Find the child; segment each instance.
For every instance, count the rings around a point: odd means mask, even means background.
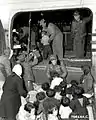
[[[59,78],[59,74],[55,71],[51,73],[51,75],[53,79],[50,86],[51,89],[54,89],[55,86],[58,85],[56,86],[60,85],[60,84],[63,80],[60,76]]]
[[[63,97],[61,101],[60,110],[59,108],[59,113],[61,120],[68,120],[69,116],[72,111],[69,106],[70,102],[70,99],[67,97]]]
[[[56,93],[54,98],[56,98],[56,99],[61,101],[62,96],[60,95],[61,93],[62,87],[60,86],[55,86],[54,89]]]
[[[19,110],[19,112],[17,116],[17,119],[20,120],[35,120],[35,113],[34,115],[35,111],[35,108],[33,104],[33,103],[28,102],[27,104],[26,100],[22,97],[21,98],[22,104]]]
[[[71,99],[70,100],[73,98],[74,100],[76,95],[74,93],[75,88],[78,86],[78,82],[76,80],[72,80],[70,83],[70,86],[67,86],[66,93],[67,97]]]
[[[62,88],[61,91],[60,95],[62,96],[66,96],[66,92],[67,84],[66,80],[62,79],[64,80],[61,82],[59,86]]]
[[[44,92],[41,92],[37,93],[36,97],[37,101],[35,102],[37,102],[37,106],[35,114],[36,114],[36,118],[40,119],[41,120],[41,119],[44,120],[45,117],[43,105],[43,101],[45,100],[46,96]]]
[[[59,120],[58,117],[58,109],[59,108],[55,107],[53,108],[49,111],[48,112],[48,120]]]
[[[28,100],[26,101],[33,103],[37,100],[36,97],[36,96],[38,92],[42,92],[43,90],[41,87],[41,85],[37,85],[36,83],[33,83],[33,86],[34,90],[29,91],[26,99]]]
[[[53,89],[49,89],[46,93],[47,97],[44,101],[43,104],[44,111],[46,116],[46,120],[48,117],[48,112],[54,108],[55,107],[57,107],[59,110],[60,102],[60,101],[53,97],[55,97],[55,91]]]
[[[42,84],[41,87],[45,93],[48,89],[49,91],[50,86],[48,82],[46,82]]]
[[[47,57],[49,56],[53,53],[52,52],[49,42],[49,36],[48,36],[46,31],[42,31],[42,37],[41,42],[43,45],[43,58],[45,59],[49,58]]]
[[[29,102],[34,103],[36,101],[36,97],[37,91],[33,90],[29,91],[26,99],[28,103]]]
[[[35,120],[35,108],[34,104],[29,102],[30,103],[25,104],[24,109],[25,110],[27,111],[26,117],[25,115],[26,120]]]
[[[42,90],[41,85],[34,83],[33,84],[34,90],[38,92],[43,92],[43,88]]]
[[[38,48],[34,48],[32,51],[34,55],[35,55],[38,60],[38,63],[42,62],[43,59],[41,53]]]
[[[89,120],[88,109],[87,111],[87,106],[89,103],[88,99],[82,95],[84,92],[83,88],[81,87],[76,87],[74,91],[74,94],[76,94],[77,98],[71,100],[70,104],[70,108],[71,108],[73,113],[74,115],[75,113],[75,118],[77,115],[77,119],[79,116],[79,120]],[[72,118],[73,117],[74,117],[73,115],[69,116]]]

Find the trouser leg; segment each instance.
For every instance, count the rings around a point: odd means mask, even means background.
[[[62,33],[58,33],[55,38],[53,42],[53,54],[58,56],[58,57],[61,61],[63,58],[63,34]]]
[[[48,55],[48,51],[47,46],[44,46],[43,53],[43,58],[46,59],[47,59]]]

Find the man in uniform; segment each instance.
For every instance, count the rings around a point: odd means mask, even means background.
[[[49,35],[49,41],[47,42],[52,43],[52,47],[53,53],[54,55],[58,56],[59,60],[63,60],[63,34],[59,28],[54,24],[53,23],[49,23],[44,19],[42,19],[39,21],[40,25],[41,27],[42,25],[43,30],[46,30],[48,35]]]
[[[86,36],[87,35],[86,32],[86,23],[88,23],[92,18],[92,14],[88,17],[85,18],[81,20],[80,15],[81,14],[77,11],[75,11],[73,17],[74,15],[74,20],[72,21],[71,32],[71,36],[74,42],[73,43],[73,50],[76,58],[83,58],[84,56],[84,48]]]

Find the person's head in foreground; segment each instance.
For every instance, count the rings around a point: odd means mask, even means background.
[[[70,99],[68,97],[64,96],[63,98],[62,96],[61,103],[64,107],[69,106],[70,102]]]
[[[50,98],[55,96],[55,90],[51,89],[49,89],[46,93],[47,96],[50,97]]]
[[[74,90],[74,94],[78,97],[76,98],[80,98],[83,97],[84,89],[83,88],[78,86],[78,88],[77,86]]]
[[[39,101],[39,102],[45,99],[46,97],[45,93],[43,92],[38,92],[36,96],[37,101]]]
[[[46,82],[42,84],[41,88],[45,91],[49,90],[50,86],[48,82]]]

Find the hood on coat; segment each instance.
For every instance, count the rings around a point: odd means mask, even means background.
[[[13,67],[12,72],[13,72],[20,77],[21,77],[22,73],[22,66],[19,64],[17,64]]]

